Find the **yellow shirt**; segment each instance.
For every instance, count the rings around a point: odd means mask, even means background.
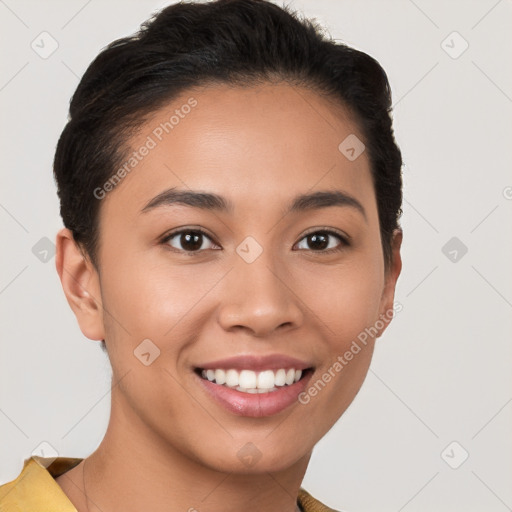
[[[14,480],[0,486],[0,512],[78,512],[74,506],[54,479],[80,463],[83,459],[79,458],[57,457],[51,464],[45,463],[45,458],[33,456],[24,461],[24,466],[19,476]],[[304,512],[337,512],[333,509],[329,508],[321,503],[301,488],[297,501],[300,509]]]

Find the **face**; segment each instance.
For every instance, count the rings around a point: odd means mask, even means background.
[[[241,88],[217,86],[190,91],[154,115],[130,142],[140,159],[101,201],[99,262],[100,276],[90,266],[76,277],[87,291],[71,301],[84,334],[92,339],[105,339],[113,370],[113,414],[125,419],[143,442],[157,442],[195,462],[220,471],[256,473],[287,468],[308,457],[314,445],[329,430],[354,399],[367,373],[375,341],[389,321],[396,279],[400,271],[399,240],[394,243],[394,265],[385,272],[376,200],[366,151],[351,161],[337,147],[351,134],[364,139],[346,111],[313,92],[283,83]],[[180,111],[171,128],[166,124],[176,109]]]

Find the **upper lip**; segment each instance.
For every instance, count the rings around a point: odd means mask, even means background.
[[[272,355],[241,355],[217,360],[199,365],[198,368],[203,369],[227,369],[261,371],[268,370],[287,369],[292,368],[298,370],[304,370],[312,367],[311,364],[296,358],[281,354],[274,354]]]

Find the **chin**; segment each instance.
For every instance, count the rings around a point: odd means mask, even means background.
[[[274,442],[265,441],[263,436],[260,443],[256,439],[252,442],[248,436],[246,440],[233,441],[230,446],[207,454],[197,454],[203,465],[220,472],[244,475],[252,475],[284,471],[306,459],[306,465],[313,447],[308,450],[304,450],[304,445],[300,443],[283,447],[281,440]]]

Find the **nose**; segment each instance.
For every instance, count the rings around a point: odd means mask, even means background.
[[[268,337],[275,331],[293,330],[299,327],[303,320],[303,312],[300,298],[294,293],[290,273],[274,259],[264,251],[254,262],[248,263],[240,258],[235,262],[235,266],[223,284],[222,304],[218,311],[218,321],[224,330],[231,332],[238,330],[245,330],[255,337]]]

